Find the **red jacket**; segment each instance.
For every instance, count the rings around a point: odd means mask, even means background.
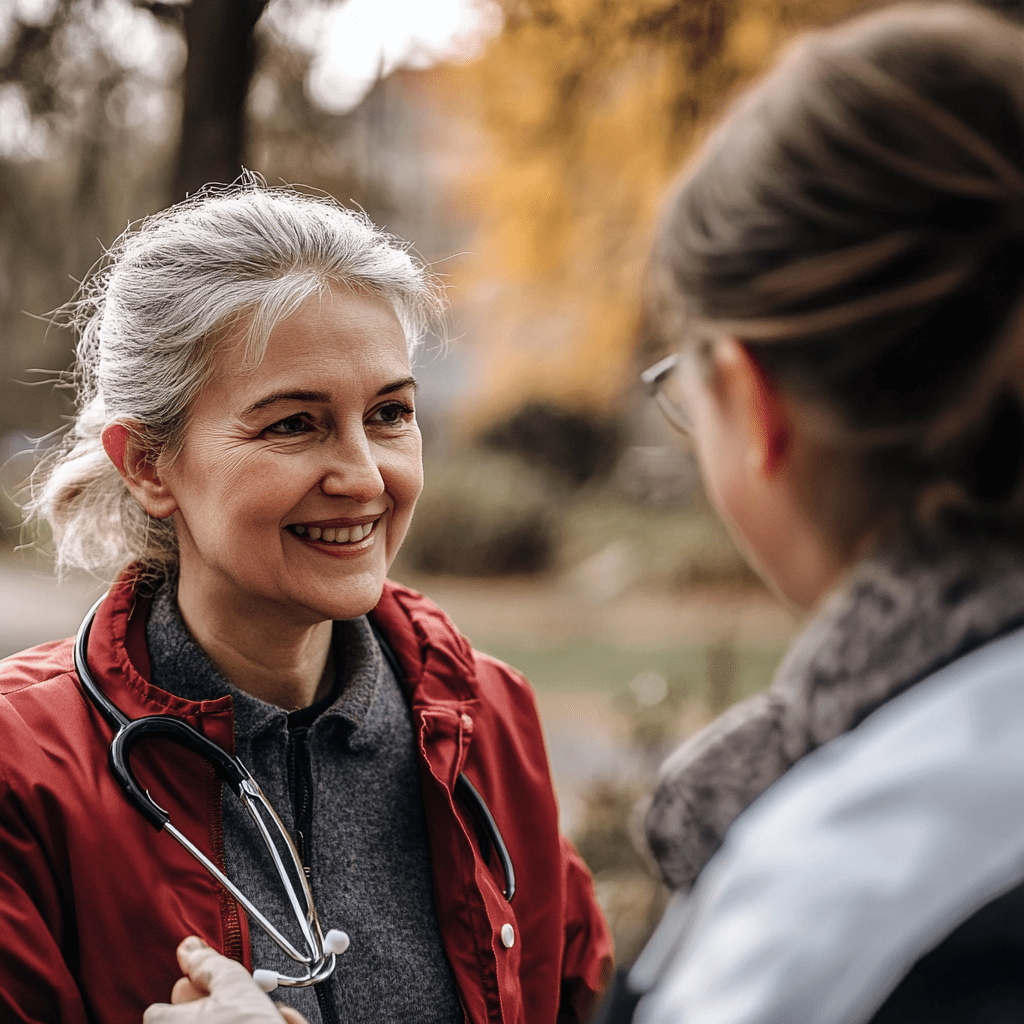
[[[44,644],[0,663],[0,1022],[138,1024],[147,1004],[166,1000],[179,974],[173,951],[184,935],[195,934],[252,969],[241,908],[171,836],[155,831],[121,794],[106,763],[111,731],[83,694],[72,665],[71,640]],[[469,1021],[536,1024],[584,1018],[610,972],[611,944],[586,867],[558,832],[556,807],[532,691],[521,677],[497,661],[473,650],[440,609],[412,590],[388,583],[372,618],[393,649],[404,671],[419,762],[442,937]],[[125,581],[118,583],[98,611],[89,641],[88,662],[96,681],[130,718],[168,712],[182,717],[227,750],[233,743],[232,698],[190,702],[150,685],[144,629],[146,604]],[[132,760],[140,781],[189,838],[223,868],[221,786],[205,762],[179,747],[156,741],[139,747]],[[453,785],[463,770],[485,799],[507,844],[516,872],[517,892],[511,906],[502,898],[500,866],[483,862],[471,822],[453,799]],[[506,949],[500,931],[509,922],[516,942]]]

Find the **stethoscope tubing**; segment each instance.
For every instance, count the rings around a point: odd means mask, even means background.
[[[87,697],[113,730],[109,754],[111,772],[128,800],[156,830],[166,831],[232,895],[284,953],[307,969],[304,976],[294,977],[277,974],[277,983],[289,987],[304,987],[321,982],[333,973],[337,954],[347,948],[347,935],[332,930],[328,935],[338,952],[328,952],[315,909],[312,893],[293,839],[245,765],[182,719],[172,715],[153,715],[131,720],[101,690],[89,670],[87,654],[92,622],[105,597],[101,597],[85,616],[74,641],[73,656],[75,669]],[[190,749],[210,764],[219,779],[233,790],[253,820],[273,860],[309,953],[300,952],[211,860],[173,825],[168,814],[137,781],[130,763],[131,752],[143,740],[158,738],[168,740]],[[506,883],[501,892],[509,903],[517,891],[513,862],[496,821],[482,796],[463,771],[458,773],[453,795],[471,812],[486,860],[489,849],[494,849]],[[399,682],[403,677],[401,667],[386,640],[374,629],[381,650]],[[288,868],[261,812],[268,816],[287,852],[292,872]],[[298,880],[305,906],[301,906],[292,877]],[[259,971],[262,976],[275,973]]]
[[[307,987],[325,979],[334,969],[336,954],[326,951],[311,891],[294,842],[275,811],[243,763],[176,716],[156,715],[130,720],[100,689],[89,670],[87,658],[88,637],[102,597],[84,618],[74,644],[74,666],[87,695],[114,730],[109,753],[110,770],[127,798],[155,829],[165,831],[184,847],[242,906],[286,955],[306,968],[306,974],[297,978],[278,974],[278,983],[287,987]],[[232,789],[245,806],[272,857],[309,953],[300,952],[220,869],[172,824],[169,815],[136,780],[130,764],[131,752],[140,741],[154,738],[168,739],[190,749],[210,763],[218,777]],[[260,811],[269,817],[291,860],[291,874]],[[298,881],[306,907],[302,908],[292,877]]]

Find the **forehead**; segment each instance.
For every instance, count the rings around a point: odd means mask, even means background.
[[[214,354],[211,376],[206,391],[218,392],[221,397],[231,396],[233,404],[239,404],[270,385],[279,386],[284,382],[298,386],[316,383],[321,387],[340,378],[353,387],[374,385],[409,371],[409,355],[404,331],[392,307],[384,300],[369,293],[337,286],[305,300],[296,311],[278,323],[270,333],[263,356],[255,365],[248,357],[248,323],[241,324],[225,337]]]

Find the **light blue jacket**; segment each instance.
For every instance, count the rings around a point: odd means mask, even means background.
[[[630,981],[644,989],[657,976],[657,987],[638,1005],[637,1024],[854,1024],[868,1020],[917,961],[980,908],[1024,881],[1024,630],[1018,629],[946,666],[885,705],[854,729],[806,756],[737,819],[689,898],[673,908],[634,968]]]

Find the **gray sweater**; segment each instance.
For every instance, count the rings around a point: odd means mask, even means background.
[[[177,608],[174,582],[166,582],[155,597],[146,628],[154,684],[187,700],[210,700],[229,694],[233,697],[236,753],[251,772],[294,837],[296,777],[307,772],[312,809],[310,834],[302,838],[321,927],[345,929],[352,941],[331,979],[314,989],[278,989],[272,997],[296,1007],[310,1022],[417,1022],[423,1024],[455,1024],[464,1018],[450,965],[443,949],[434,901],[430,858],[410,718],[404,697],[365,618],[335,622],[334,639],[338,681],[325,709],[288,713],[235,688],[216,668],[184,625]],[[303,948],[285,893],[265,847],[243,807],[230,791],[224,790],[224,844],[227,873],[297,948]],[[253,965],[295,975],[298,966],[282,953],[257,924],[250,925]],[[322,1013],[325,997],[335,1008]]]

